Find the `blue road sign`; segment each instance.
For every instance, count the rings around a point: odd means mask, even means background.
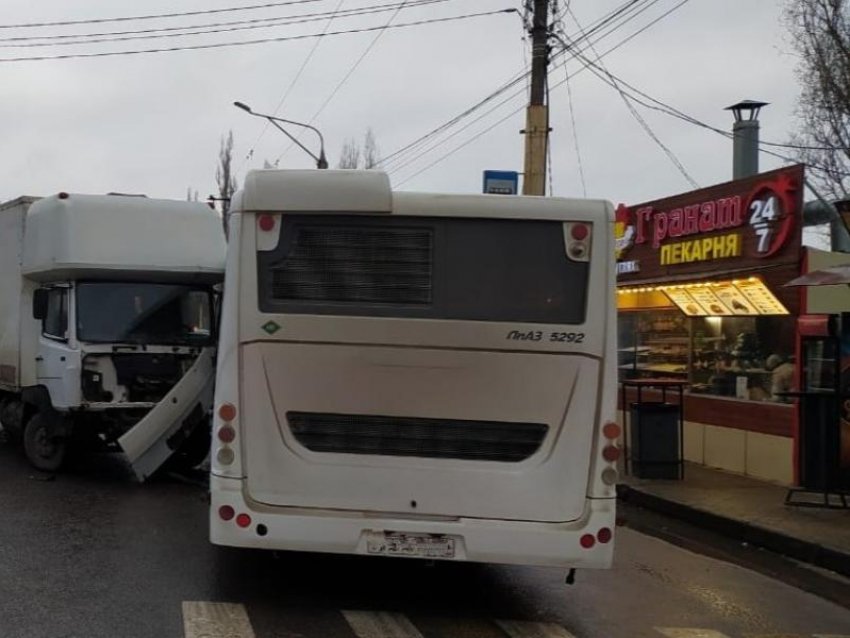
[[[486,170],[483,174],[483,193],[488,194],[493,194],[516,195],[518,192],[518,172],[514,171],[504,171]]]

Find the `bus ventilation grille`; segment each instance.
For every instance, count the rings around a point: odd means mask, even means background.
[[[312,452],[416,457],[508,462],[518,462],[528,458],[540,448],[548,430],[546,424],[377,416],[348,415],[320,413],[288,412],[287,417],[291,432],[299,443]]]
[[[425,228],[302,226],[294,229],[291,248],[282,263],[271,267],[271,295],[276,300],[340,303],[430,304],[432,300],[433,230]]]

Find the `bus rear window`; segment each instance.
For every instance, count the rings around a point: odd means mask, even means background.
[[[566,255],[562,221],[422,217],[302,216],[284,216],[279,246],[274,250],[257,252],[259,310],[268,313],[361,316],[566,324],[584,323],[588,264],[569,260]]]

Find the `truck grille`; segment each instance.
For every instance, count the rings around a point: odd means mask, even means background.
[[[429,304],[432,300],[432,230],[427,228],[403,228],[372,226],[353,227],[327,226],[304,226],[295,228],[292,249],[282,263],[271,268],[271,297],[277,300],[340,303],[400,304]]]
[[[511,462],[518,462],[528,458],[540,448],[548,430],[546,424],[379,416],[346,415],[321,413],[287,412],[287,418],[291,432],[299,443],[312,452],[396,456]]]

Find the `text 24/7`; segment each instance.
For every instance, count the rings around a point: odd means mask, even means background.
[[[582,343],[585,337],[585,333],[577,332],[553,332],[548,334],[548,341],[552,342],[571,343]],[[514,330],[507,334],[506,340],[533,341],[538,342],[544,340],[544,333],[541,331],[533,331],[523,332]]]

